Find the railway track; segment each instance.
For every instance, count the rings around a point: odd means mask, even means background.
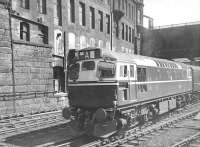
[[[199,132],[195,134],[186,138],[183,140],[171,146],[172,147],[200,147],[200,132]]]
[[[103,146],[107,147],[116,146],[123,146],[121,147],[127,146],[131,143],[136,145],[142,143],[146,138],[151,137],[161,131],[166,130],[171,127],[172,127],[179,122],[183,120],[190,119],[197,113],[200,111],[199,105],[199,101],[196,101],[192,104],[188,105],[183,108],[176,111],[172,113],[168,116],[163,116],[160,121],[155,124],[149,123],[143,126],[141,130],[138,127],[127,131],[123,133],[104,139],[98,139],[89,137],[81,134],[75,135],[69,133],[70,128],[65,130],[61,128],[55,129],[51,133],[51,135],[57,136],[57,139],[50,140],[37,146],[40,147],[53,147],[51,146],[60,147],[94,147]],[[64,120],[61,115],[60,111],[55,112],[50,112],[43,115],[35,115],[25,118],[20,118],[20,120],[11,119],[8,124],[13,127],[7,127],[12,131],[3,132],[2,128],[0,128],[0,140],[10,136],[21,134],[28,132],[45,128],[51,128],[51,126],[55,126],[61,124],[67,123],[69,121]],[[62,132],[66,134],[67,130],[67,137],[63,137],[59,138],[57,133],[61,131],[60,129],[64,130]],[[45,133],[41,131],[41,135],[42,134]],[[36,134],[34,134],[34,139]],[[49,136],[45,135],[47,137]],[[194,138],[193,141],[194,143]]]
[[[42,146],[43,147],[48,147],[52,146],[61,147],[79,147],[77,146],[86,147],[97,147],[101,146],[106,147],[111,147],[120,146],[124,147],[128,146],[139,145],[141,141],[145,141],[148,137],[151,137],[159,132],[172,127],[179,122],[183,121],[184,120],[190,119],[200,111],[199,105],[199,101],[196,101],[192,104],[190,104],[181,109],[178,110],[172,113],[166,118],[161,118],[162,121],[157,122],[156,124],[152,124],[152,122],[148,123],[140,129],[137,127],[133,129],[131,129],[120,134],[113,136],[109,138],[103,139],[87,138],[86,136],[82,137],[77,137],[68,141],[65,140],[52,143]]]
[[[3,120],[0,121],[0,138],[1,140],[6,138],[7,137],[23,133],[46,128],[62,124],[69,122],[66,120],[61,116],[61,111],[51,111],[53,112],[48,112],[40,114],[30,115],[23,117],[14,118]]]
[[[181,115],[178,117],[171,119],[167,121],[165,120],[158,123],[159,124],[152,125],[142,129],[143,130],[133,129],[128,131],[118,136],[113,136],[115,137],[105,140],[96,142],[84,145],[84,146],[81,147],[95,147],[99,146],[108,147],[115,147],[117,146],[124,147],[132,145],[132,146],[135,145],[139,146],[140,142],[146,141],[148,138],[152,138],[152,136],[157,135],[158,135],[160,130],[162,133],[162,131],[171,127],[180,121],[184,120],[185,119],[189,119],[199,112],[200,112],[200,110],[196,110],[185,114]]]

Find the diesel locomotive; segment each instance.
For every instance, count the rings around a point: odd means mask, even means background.
[[[129,54],[113,52],[98,48],[87,48],[79,50],[70,50],[68,56],[68,65],[67,69],[68,73],[68,81],[67,85],[68,89],[69,107],[64,108],[62,112],[64,118],[71,119],[71,123],[74,127],[84,131],[88,134],[98,137],[105,137],[111,135],[124,128],[133,127],[145,121],[154,119],[158,116],[172,110],[183,106],[192,100],[192,94],[200,91],[200,68],[168,60]]]

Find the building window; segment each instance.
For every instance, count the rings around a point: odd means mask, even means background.
[[[103,12],[101,11],[98,12],[99,16],[99,28],[100,32],[103,32]]]
[[[101,40],[99,40],[98,48],[99,46],[99,48],[103,48],[103,41]]]
[[[40,13],[45,14],[46,14],[46,0],[37,0],[37,7]]]
[[[85,36],[80,36],[80,49],[86,48],[87,47],[86,38]]]
[[[79,24],[83,26],[85,26],[85,4],[81,2],[79,2]]]
[[[128,41],[128,25],[126,25],[126,41]]]
[[[20,22],[20,38],[21,40],[30,41],[30,28],[28,23],[24,22]]]
[[[133,21],[134,17],[134,7],[132,5],[132,15],[131,13],[132,17],[131,17]]]
[[[57,0],[57,11],[58,25],[61,26],[62,24],[62,4],[61,0]]]
[[[137,20],[138,24],[141,24],[141,10],[138,10],[137,13]]]
[[[119,38],[119,23],[116,23],[116,27],[115,25],[116,31],[116,37]]]
[[[125,1],[123,0],[122,1],[122,10],[124,10]]]
[[[124,28],[124,23],[122,23],[122,40],[124,40],[124,31],[125,33]]]
[[[110,50],[110,42],[108,40],[106,43],[106,49],[109,50]]]
[[[69,7],[69,12],[70,16],[69,14],[70,22],[75,23],[75,4],[74,0],[70,0]]]
[[[129,42],[131,42],[131,36],[132,38],[131,31],[131,27],[129,27]]]
[[[24,9],[29,9],[29,0],[21,0],[20,4],[21,2],[21,7],[26,8]]]
[[[131,18],[131,6],[129,2],[128,6],[129,18]]]
[[[134,45],[134,37],[135,39],[134,29],[132,29],[132,42]]]
[[[48,44],[48,27],[46,26],[39,26],[39,28],[41,32],[42,33],[38,35],[42,38],[44,44]]]
[[[110,15],[106,14],[106,19],[107,23],[106,21],[107,29],[107,34],[110,34]]]
[[[121,0],[118,0],[118,8],[120,11],[121,1]]]
[[[76,48],[76,44],[74,43],[76,43],[75,39],[76,41],[76,37],[74,33],[68,33],[68,48],[71,49],[75,49]]]
[[[94,38],[90,38],[90,45],[91,47],[95,47],[95,39]]]
[[[92,7],[90,7],[90,25],[92,29],[95,29],[95,9]]]
[[[128,5],[127,0],[125,0],[125,13],[127,17],[128,15]]]

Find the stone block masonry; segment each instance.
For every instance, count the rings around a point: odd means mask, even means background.
[[[28,114],[51,110],[60,109],[68,103],[62,101],[62,98],[53,96],[53,93],[48,93],[53,91],[53,79],[52,56],[52,47],[46,44],[41,44],[41,42],[37,43],[33,38],[30,42],[23,41],[19,39],[20,27],[12,27],[12,36],[13,46],[11,46],[10,30],[9,17],[9,12],[5,4],[0,1],[0,117],[9,115],[18,114]],[[11,23],[14,24],[21,22],[19,20],[11,18]],[[14,57],[12,62],[12,52]],[[15,68],[12,71],[12,65]],[[12,90],[14,85],[15,91]],[[14,76],[14,82],[13,79],[13,74]],[[13,96],[16,94],[18,96]]]
[[[51,55],[51,48],[32,46],[34,45],[14,44],[14,51],[15,71],[15,75],[16,93],[21,92],[44,92],[53,91],[53,70],[51,67],[52,58]]]
[[[5,5],[4,4],[0,4],[0,94],[3,93],[11,93],[12,91],[12,54],[11,56],[12,51],[11,50],[10,37],[9,32],[10,34],[9,27],[9,14],[7,9],[5,9]]]

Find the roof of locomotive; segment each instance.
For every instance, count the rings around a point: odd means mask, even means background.
[[[151,57],[139,55],[125,53],[121,53],[108,50],[104,49],[89,47],[80,50],[89,50],[100,49],[102,52],[103,57],[106,57],[116,61],[126,62],[130,62],[141,66],[158,67],[163,68],[180,69],[185,68],[187,66],[186,64],[173,61],[167,60],[168,59],[163,59]]]
[[[158,67],[165,68],[182,69],[185,65],[186,64],[179,63],[172,61],[169,60],[156,58],[144,56],[131,54],[126,53],[112,52],[114,51],[103,50],[103,56],[106,56],[116,59],[116,61],[129,62],[131,62],[141,66],[145,66]]]

